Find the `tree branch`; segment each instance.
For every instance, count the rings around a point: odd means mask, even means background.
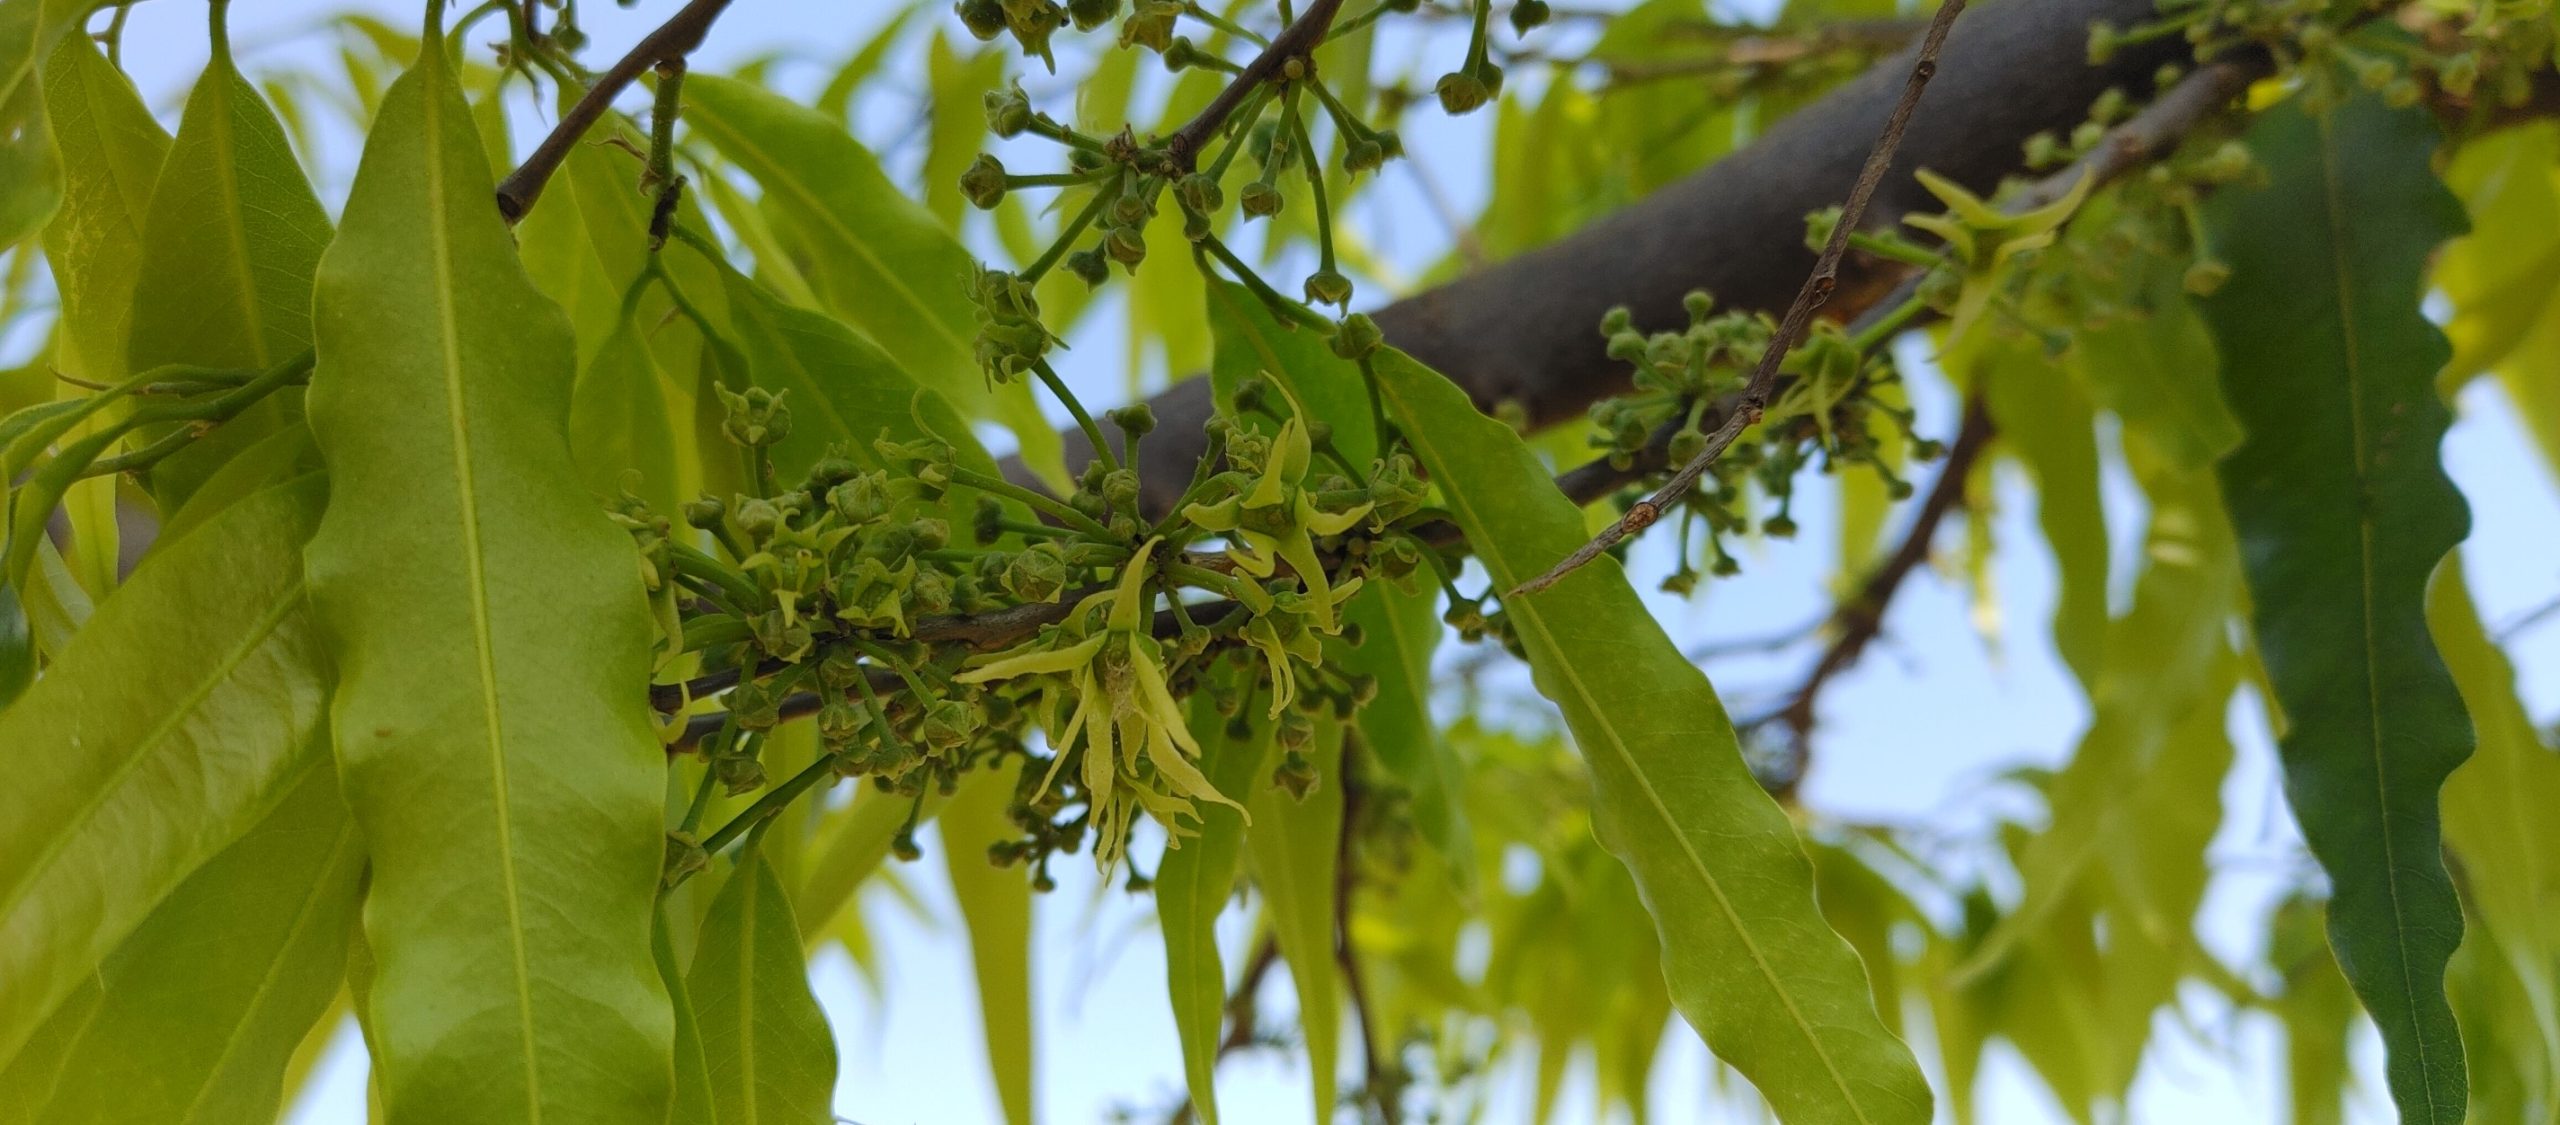
[[[1168,155],[1181,172],[1193,171],[1195,158],[1257,87],[1281,75],[1291,61],[1306,61],[1311,51],[1321,44],[1342,4],[1342,0],[1314,0],[1300,17],[1282,31],[1222,89],[1201,111],[1165,139]]]
[[[1805,213],[1836,202],[1856,175],[1911,68],[1916,50],[1889,60],[1777,123],[1754,143],[1557,241],[1374,311],[1387,341],[1454,380],[1483,409],[1515,403],[1535,429],[1578,417],[1593,400],[1626,388],[1627,370],[1609,358],[1595,328],[1611,305],[1625,304],[1641,325],[1678,323],[1685,293],[1703,288],[1726,309],[1782,310],[1814,262],[1800,235]],[[2189,45],[2173,36],[2127,45],[2102,65],[2089,65],[2085,46],[2091,22],[2133,27],[2152,18],[2152,0],[2002,0],[1996,19],[1966,20],[1947,38],[1928,100],[1912,116],[1900,154],[1869,206],[1869,227],[1885,226],[1937,204],[1908,174],[1923,165],[1986,194],[2021,166],[2023,141],[2037,132],[2065,133],[2083,119],[2090,101],[2112,86],[2142,100],[2161,64],[2185,61]],[[1206,444],[1202,429],[1215,407],[1206,379],[1189,379],[1148,400],[1162,423],[1141,451],[1144,503],[1159,513],[1178,497]],[[1829,304],[1833,310],[1862,311],[1902,278],[1897,268],[1851,253]],[[1071,470],[1094,456],[1082,434],[1063,434]],[[1017,460],[1007,462],[1007,475],[1026,483],[1036,480]]]
[[[1650,496],[1631,507],[1621,519],[1541,575],[1508,592],[1508,598],[1540,592],[1626,538],[1651,526],[1670,505],[1685,497],[1694,484],[1746,427],[1758,423],[1775,388],[1779,366],[1804,335],[1814,314],[1827,302],[1838,283],[1840,265],[1868,204],[1886,174],[1925,89],[1937,72],[1940,53],[1955,21],[1966,7],[1966,0],[1942,0],[1913,60],[1906,84],[1860,172],[1820,255],[1769,341],[1737,405],[1707,438],[1704,448]]]
[[[712,24],[730,4],[732,0],[689,0],[686,6],[645,37],[593,83],[524,162],[498,185],[495,198],[501,214],[512,225],[532,209],[550,178],[588,131],[610,110],[613,100],[640,76],[661,63],[679,62],[700,46]]]

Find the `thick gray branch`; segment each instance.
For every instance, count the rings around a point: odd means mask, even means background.
[[[1803,239],[1806,214],[1841,202],[1902,90],[1914,60],[1907,50],[1783,121],[1747,147],[1553,244],[1388,305],[1374,314],[1388,341],[1448,375],[1483,408],[1515,400],[1535,427],[1566,421],[1625,385],[1626,367],[1608,359],[1596,325],[1612,305],[1629,305],[1640,326],[1659,328],[1685,322],[1680,298],[1694,288],[1713,292],[1722,308],[1783,309],[1815,262]],[[1938,209],[1910,174],[1924,166],[1981,192],[2021,169],[2024,140],[2041,131],[2065,132],[2082,121],[2091,102],[2110,85],[2146,96],[2158,66],[2183,59],[2188,46],[2177,36],[2122,48],[2102,67],[2087,63],[2087,28],[2096,21],[2131,27],[2151,16],[2152,0],[1996,0],[1960,24],[1945,46],[1935,83],[1912,119],[1898,158],[1872,202],[1866,226],[1887,227],[1913,211]],[[1203,450],[1201,428],[1212,411],[1207,381],[1194,377],[1152,398],[1161,426],[1144,444],[1141,470],[1150,507],[1171,502]],[[1852,259],[1843,271],[1833,310],[1852,315],[1888,291],[1901,275]],[[1079,470],[1092,454],[1080,432],[1065,434],[1069,467]]]

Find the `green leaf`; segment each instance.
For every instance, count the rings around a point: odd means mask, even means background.
[[[939,818],[945,866],[968,936],[990,1068],[1008,1123],[1027,1125],[1033,1120],[1034,1047],[1030,952],[1032,907],[1028,871],[992,863],[988,847],[1020,836],[1006,809],[1016,800],[1018,765],[976,772],[955,794]]]
[[[494,180],[442,45],[436,7],[420,60],[387,92],[317,287],[310,423],[332,480],[332,504],[308,550],[313,601],[333,641],[340,681],[332,712],[343,787],[373,854],[365,931],[381,969],[366,1010],[390,1119],[661,1119],[668,1110],[673,1021],[650,955],[650,924],[663,851],[664,758],[646,709],[651,627],[632,545],[576,483],[565,435],[574,357],[569,327],[527,278],[490,199]]]
[[[2481,925],[2482,950],[2510,980],[2483,992],[2528,1032],[2523,1050],[2496,1065],[2484,1057],[2481,1068],[2506,1069],[2547,1107],[2560,1098],[2560,912],[2560,823],[2551,814],[2560,807],[2560,756],[2540,738],[2518,695],[2514,668],[2485,633],[2458,564],[2438,567],[2426,604],[2430,630],[2471,715],[2480,740],[2475,754],[2444,783],[2445,840],[2462,865],[2464,900]],[[2466,1020],[2465,1039],[2486,1039]]]
[[[1244,832],[1253,873],[1266,901],[1267,917],[1298,997],[1298,1020],[1312,1076],[1314,1122],[1331,1121],[1337,1105],[1337,1074],[1341,1017],[1336,973],[1335,932],[1339,864],[1345,808],[1344,732],[1338,722],[1322,717],[1305,751],[1319,781],[1303,801],[1272,785],[1253,786],[1250,807],[1254,819]]]
[[[702,927],[686,985],[700,1027],[717,1118],[722,1122],[832,1122],[831,1102],[838,1064],[833,1039],[808,983],[801,942],[788,897],[760,851],[750,848],[715,898]]]
[[[947,799],[936,790],[928,790],[921,805],[913,798],[864,788],[846,809],[833,815],[819,830],[795,904],[804,943],[817,942],[864,882],[879,870],[912,815],[918,824],[935,820]]]
[[[50,121],[64,169],[64,201],[45,233],[45,254],[62,301],[56,362],[65,372],[102,383],[123,378],[136,282],[142,267],[143,222],[169,139],[129,81],[86,36],[69,36],[55,49],[44,74]]]
[[[0,719],[0,744],[10,751],[13,781],[0,789],[0,980],[0,1060],[14,1054],[48,1015],[185,877],[265,816],[309,765],[326,690],[325,659],[304,608],[300,547],[316,519],[321,491],[316,477],[246,499],[190,535],[163,545],[73,638],[46,673]]]
[[[2270,959],[2282,982],[2272,1007],[2285,1028],[2287,1100],[2293,1125],[2329,1125],[2344,1120],[2344,1094],[2351,1081],[2349,1046],[2358,1015],[2354,996],[2323,940],[2323,903],[2297,897],[2280,905],[2270,922]]]
[[[712,1103],[711,1084],[701,1031],[686,984],[685,973],[673,948],[669,904],[662,901],[652,926],[652,953],[661,981],[670,996],[675,1017],[675,1094],[669,1119],[671,1125],[710,1125],[718,1119]]]
[[[927,108],[926,149],[921,171],[927,208],[945,226],[957,231],[971,208],[959,190],[958,179],[988,140],[982,96],[1005,81],[1009,51],[974,47],[966,55],[954,47],[947,32],[938,28],[927,50]]]
[[[2092,405],[2080,387],[2045,355],[2038,339],[2020,333],[1994,342],[1976,359],[1975,384],[1998,428],[2000,444],[2035,477],[2037,518],[2054,558],[2060,582],[2052,626],[2056,648],[2085,689],[2095,690],[2104,662],[2108,608],[2108,538],[2099,486],[2099,466]]]
[[[44,225],[59,202],[64,180],[47,126],[46,95],[37,64],[48,57],[57,42],[79,24],[95,7],[86,0],[0,0],[0,247],[13,246]]]
[[[237,1122],[274,1119],[284,1094],[280,1080],[306,1033],[339,992],[358,904],[364,850],[339,796],[336,774],[317,749],[304,757],[301,781],[264,821],[186,879],[101,967],[96,979],[100,1000],[75,1023],[57,1017],[44,1032],[71,1040],[55,1088],[38,1119],[57,1121]]]
[[[312,274],[332,234],[328,218],[304,176],[279,122],[233,64],[223,21],[228,4],[213,4],[211,61],[192,94],[157,181],[142,229],[140,269],[134,288],[126,369],[139,372],[170,362],[262,370],[298,354],[311,345]],[[156,495],[173,508],[221,461],[289,420],[299,393],[288,389],[223,426],[217,434],[156,466],[150,477]]]
[[[4,711],[34,679],[37,662],[33,634],[24,608],[15,588],[4,575],[0,575],[0,711]]]
[[[2462,145],[2447,173],[2447,181],[2462,196],[2474,230],[2449,244],[2436,261],[2435,280],[2454,306],[2447,328],[2455,353],[2439,381],[2448,393],[2484,370],[2494,370],[2553,474],[2560,474],[2560,384],[2560,278],[2560,140],[2560,126],[2545,121],[2499,132]]]
[[[1600,838],[1629,868],[1661,933],[1665,972],[1674,1002],[1715,1053],[1749,1079],[1787,1121],[1884,1123],[1929,1121],[1930,1093],[1914,1058],[1877,1017],[1858,957],[1821,919],[1813,899],[1811,867],[1787,817],[1750,776],[1713,688],[1654,622],[1614,561],[1604,557],[1543,592],[1507,605],[1541,692],[1559,705],[1592,772]],[[1573,551],[1584,539],[1582,516],[1508,427],[1477,412],[1457,386],[1398,352],[1387,351],[1374,363],[1381,393],[1498,588],[1509,589]]]
[[[2130,263],[2132,308],[2123,316],[2076,332],[2064,361],[2089,386],[2092,397],[2124,422],[2127,436],[2181,470],[2206,469],[2238,445],[2243,435],[2214,375],[2219,367],[2212,334],[2183,285],[2184,263],[2154,254]],[[2103,215],[2092,212],[2074,226],[2104,231]],[[2092,207],[2108,205],[2104,195]]]
[[[777,476],[792,482],[833,445],[864,465],[878,462],[873,441],[884,436],[898,442],[932,435],[950,443],[964,466],[992,475],[996,467],[948,401],[926,391],[871,341],[829,315],[786,304],[757,282],[723,267],[733,331],[755,385],[787,394],[794,421],[792,433],[773,450]]]
[[[1205,802],[1200,808],[1199,834],[1166,852],[1154,878],[1155,903],[1166,951],[1169,998],[1183,1055],[1184,1071],[1191,1102],[1204,1123],[1215,1125],[1219,1119],[1214,1080],[1227,985],[1214,925],[1234,890],[1242,869],[1245,827],[1242,813],[1231,806]],[[1191,703],[1191,727],[1201,746],[1203,772],[1217,792],[1233,795],[1252,792],[1262,786],[1274,752],[1274,727],[1264,719],[1263,700],[1249,693],[1241,714],[1246,728],[1239,733],[1204,699]]]
[[[977,328],[967,291],[975,259],[926,209],[897,191],[872,155],[842,128],[814,111],[752,84],[702,74],[687,79],[685,124],[760,183],[792,236],[808,252],[813,281],[827,310],[866,333],[919,384],[936,391],[970,417],[999,417],[1016,431],[1035,463],[1054,459],[1055,432],[1041,417],[1023,380],[991,388],[972,355]]]
[[[2429,573],[2468,529],[2467,509],[2441,468],[2436,451],[2449,419],[2432,386],[2450,348],[2420,311],[2427,255],[2463,228],[2459,207],[2430,170],[2437,130],[2422,110],[2393,111],[2363,96],[2318,119],[2290,107],[2266,114],[2251,131],[2252,146],[2272,177],[2266,189],[2220,192],[2206,210],[2233,277],[2204,307],[2222,353],[2224,393],[2250,437],[2221,465],[2222,485],[2243,552],[2259,646],[2288,727],[2279,741],[2292,809],[2334,887],[2328,930],[2340,963],[2383,1034],[2390,1088],[2405,1121],[2451,1123],[2464,1118],[2465,1078],[2461,1039],[2443,990],[2444,966],[2461,939],[2461,911],[2441,858],[2437,789],[2470,752],[2471,730],[2458,692],[2427,634],[2423,603]]]

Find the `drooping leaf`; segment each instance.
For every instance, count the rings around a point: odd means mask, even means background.
[[[1303,800],[1273,785],[1256,786],[1250,806],[1254,819],[1244,834],[1255,882],[1265,898],[1267,919],[1298,996],[1298,1020],[1312,1080],[1313,1121],[1330,1120],[1336,1107],[1336,1074],[1341,1024],[1334,941],[1339,884],[1337,880],[1345,805],[1344,732],[1339,722],[1321,718],[1304,751],[1317,781]]]
[[[845,809],[831,815],[819,829],[795,903],[804,942],[815,943],[851,901],[862,884],[878,871],[890,854],[895,841],[912,819],[919,825],[936,819],[947,800],[936,790],[928,790],[921,803],[910,797],[865,790]]]
[[[2183,286],[2185,263],[2155,254],[2127,263],[2127,308],[2115,318],[2076,332],[2064,363],[2087,384],[2091,398],[2123,420],[2129,443],[2143,446],[2181,470],[2196,471],[2212,465],[2238,444],[2243,436],[2214,374],[2219,370],[2212,332]],[[2080,221],[2092,230],[2104,230],[2102,214],[2089,214]],[[2092,209],[2113,204],[2103,195]]]
[[[1931,1096],[1914,1058],[1877,1016],[1858,957],[1821,919],[1813,903],[1811,867],[1786,817],[1750,775],[1713,688],[1662,633],[1613,561],[1603,558],[1544,592],[1507,605],[1541,691],[1560,706],[1592,771],[1602,841],[1629,867],[1662,934],[1664,969],[1676,1005],[1717,1054],[1754,1084],[1787,1121],[1926,1122]],[[1565,556],[1584,541],[1580,514],[1508,427],[1477,412],[1454,383],[1392,350],[1374,362],[1382,394],[1498,588],[1508,589]]]
[[[47,58],[58,41],[81,23],[94,6],[81,0],[0,0],[0,247],[13,246],[44,225],[59,202],[64,180],[47,125],[46,94],[39,73],[39,62]]]
[[[1976,386],[1998,428],[2000,442],[2035,477],[2037,519],[2053,555],[2060,582],[2052,623],[2056,649],[2086,689],[2094,690],[2104,662],[2108,608],[2108,539],[2099,489],[2099,466],[2092,407],[2080,387],[2045,356],[2038,341],[2022,334],[1989,344],[1977,361]]]
[[[2540,448],[2550,473],[2560,473],[2560,386],[2560,266],[2560,126],[2541,122],[2500,131],[2464,144],[2447,172],[2447,181],[2463,199],[2473,227],[2469,236],[2452,241],[2437,259],[2434,280],[2453,305],[2446,328],[2455,351],[2441,378],[2449,392],[2483,371],[2494,371],[2526,428]]]
[[[45,1018],[188,875],[267,814],[308,766],[326,692],[325,659],[304,608],[300,547],[318,515],[321,482],[308,478],[241,502],[194,532],[161,547],[73,638],[44,675],[0,717],[0,747],[7,747],[15,782],[0,790],[0,980],[0,1060],[14,1054]]]
[[[44,75],[51,126],[63,164],[64,202],[45,232],[46,255],[62,302],[56,363],[66,372],[97,382],[115,382],[126,375],[126,344],[137,278],[141,271],[143,222],[169,139],[129,81],[87,37],[71,35],[53,51]]]
[[[751,849],[730,875],[705,918],[685,985],[699,1026],[717,1119],[722,1122],[832,1122],[831,1102],[837,1066],[834,1041],[809,986],[799,933],[788,897],[761,853]]]
[[[751,84],[705,75],[687,79],[685,123],[761,184],[798,245],[807,248],[815,286],[827,310],[866,333],[914,380],[973,417],[999,417],[1015,430],[1035,460],[1054,460],[1055,433],[1041,417],[1023,380],[991,388],[972,355],[977,331],[968,291],[975,259],[926,209],[897,191],[873,157],[839,125],[809,109]]]
[[[301,778],[273,813],[178,886],[100,968],[94,985],[101,995],[75,1024],[57,1018],[44,1032],[71,1041],[37,1120],[214,1123],[272,1119],[285,1093],[280,1081],[297,1046],[340,989],[363,866],[363,847],[338,795],[335,772],[317,750],[305,756]]]
[[[1019,832],[1006,812],[1015,799],[1017,766],[978,771],[956,792],[938,820],[946,869],[967,932],[986,1048],[998,1099],[1011,1125],[1032,1123],[1035,1062],[1031,976],[1031,896],[1028,872],[991,862],[989,846],[1017,838]]]
[[[312,273],[332,234],[328,218],[305,178],[279,122],[233,63],[224,21],[228,4],[212,4],[212,58],[191,96],[154,188],[144,223],[126,359],[130,372],[178,362],[225,368],[264,369],[298,354],[311,344]],[[165,507],[175,508],[214,466],[289,419],[299,393],[289,388],[226,424],[216,434],[154,467],[150,481]]]
[[[2524,1035],[2486,1037],[2522,1039],[2513,1053],[2484,1057],[2473,1071],[2504,1070],[2541,1105],[2560,1111],[2560,911],[2560,823],[2551,814],[2560,807],[2560,756],[2539,736],[2516,691],[2515,671],[2483,629],[2459,565],[2440,566],[2428,594],[2429,627],[2474,722],[2479,741],[2475,754],[2444,784],[2445,840],[2461,866],[2465,902],[2482,927],[2483,976],[2498,980],[2482,997],[2507,1012]],[[2483,1038],[2466,1019],[2466,1040]]]
[[[675,1092],[669,1118],[670,1125],[711,1125],[718,1120],[712,1101],[711,1084],[699,1021],[686,988],[685,971],[673,948],[669,905],[662,902],[652,929],[652,954],[662,982],[670,996],[675,1018]]]
[[[437,7],[419,60],[387,93],[317,287],[310,423],[332,479],[332,503],[308,551],[313,602],[331,637],[340,678],[332,712],[343,786],[373,856],[365,929],[380,971],[365,1010],[392,1121],[569,1116],[656,1121],[669,1105],[673,1021],[649,951],[651,916],[663,851],[664,758],[646,712],[651,630],[634,549],[575,480],[565,434],[574,361],[572,336],[558,311],[528,280],[490,199],[495,182],[443,47]]]
[[[2223,358],[2223,391],[2249,436],[2221,465],[2223,488],[2241,545],[2259,646],[2289,728],[2279,740],[2289,799],[2310,846],[2333,882],[2328,931],[2342,967],[2384,1035],[2392,1095],[2406,1121],[2452,1123],[2464,1117],[2465,1070],[2459,1033],[2443,991],[2443,968],[2461,939],[2461,911],[2440,856],[2438,787],[2472,750],[2463,702],[2427,634],[2422,602],[2429,573],[2468,529],[2467,507],[2442,471],[2436,450],[2449,420],[2432,384],[2450,349],[2420,309],[2427,255],[2463,227],[2459,208],[2430,169],[2436,126],[2421,110],[2391,110],[2364,96],[2319,119],[2289,107],[2267,113],[2250,134],[2272,178],[2266,189],[2220,192],[2207,210],[2233,277],[2204,307]]]
[[[1168,991],[1191,1102],[1201,1121],[1214,1125],[1219,1119],[1214,1080],[1228,982],[1215,937],[1215,922],[1233,893],[1243,865],[1245,826],[1242,812],[1228,804],[1204,803],[1200,809],[1199,834],[1166,853],[1153,879],[1156,910],[1165,945]],[[1201,769],[1217,792],[1232,795],[1254,792],[1265,777],[1273,755],[1275,731],[1257,699],[1249,699],[1240,712],[1246,727],[1240,738],[1204,699],[1191,704],[1192,728],[1201,744]]]

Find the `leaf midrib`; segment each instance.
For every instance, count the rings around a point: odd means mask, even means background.
[[[2338,308],[2345,331],[2340,332],[2357,494],[2358,579],[2364,659],[2358,668],[2366,690],[2369,720],[2366,726],[2368,748],[2375,771],[2379,842],[2384,856],[2382,879],[2392,914],[2392,948],[2411,1025],[2411,1042],[2431,1118],[2440,1105],[2416,985],[2417,977],[2407,940],[2408,924],[2401,890],[2383,735],[2384,706],[2376,670],[2381,657],[2376,629],[2375,546],[2371,511],[2360,499],[2369,495],[2370,435],[2364,409],[2365,374],[2358,342],[2356,307],[2351,287],[2355,276],[2348,257],[2346,212],[2330,119],[2314,116],[2319,143],[2325,216]]]
[[[1743,923],[1721,885],[1703,861],[1610,721],[1569,661],[1550,662],[1607,736],[1612,751],[1620,758],[1697,877],[1707,889],[1756,970],[1779,999],[1787,1015],[1822,1066],[1843,1101],[1862,1124],[1872,1122],[1823,1043]],[[1514,616],[1534,630],[1549,653],[1560,651],[1532,597],[1520,599]],[[1443,488],[1443,496],[1460,515],[1461,526],[1486,527],[1471,502],[1456,489]],[[1487,553],[1482,559],[1489,570],[1498,570],[1497,582],[1506,589],[1516,585],[1512,567],[1497,553]],[[1420,451],[1434,448],[1426,427],[1408,427],[1405,437]],[[1388,381],[1379,380],[1381,393],[1395,398],[1409,416],[1413,412]],[[1449,461],[1433,453],[1424,454],[1429,461],[1446,465]]]
[[[507,915],[513,979],[516,988],[529,1122],[539,1125],[543,1118],[538,1053],[511,819],[512,814],[494,647],[461,358],[458,317],[454,296],[453,237],[446,200],[447,193],[441,79],[445,77],[440,60],[427,64],[430,88],[421,88],[424,188],[431,221],[427,226],[435,284],[434,297],[460,505],[461,545],[467,581],[480,692],[489,754],[502,893]]]

